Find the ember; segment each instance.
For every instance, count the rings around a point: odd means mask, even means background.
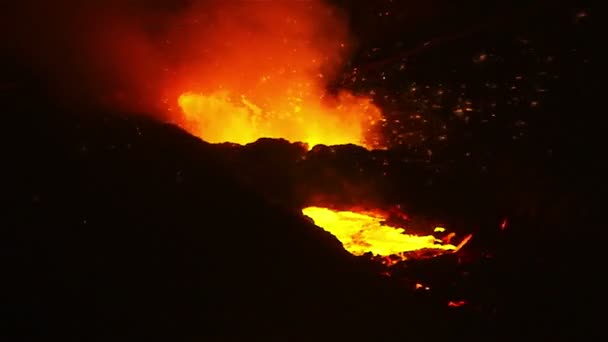
[[[466,303],[466,301],[462,300],[458,301],[449,301],[448,304],[449,307],[460,307],[465,305]]]
[[[507,228],[508,222],[507,218],[506,218],[501,222],[500,227],[501,230],[505,230]]]
[[[471,237],[467,236],[459,246],[444,243],[432,235],[421,236],[410,234],[405,234],[405,229],[400,227],[393,227],[384,221],[388,218],[379,212],[365,212],[339,211],[318,207],[309,207],[302,210],[303,214],[309,217],[320,227],[334,235],[343,245],[346,250],[355,255],[363,255],[369,252],[375,256],[397,256],[401,260],[408,259],[407,253],[425,250],[431,251],[433,256],[459,250]],[[391,266],[399,261],[385,263]]]

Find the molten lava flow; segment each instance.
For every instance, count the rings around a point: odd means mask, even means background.
[[[317,144],[331,145],[352,143],[370,148],[383,147],[374,134],[383,117],[381,112],[368,97],[356,96],[346,91],[331,93],[327,92],[328,84],[336,77],[350,52],[348,26],[337,10],[320,1],[284,1],[268,2],[264,1],[222,5],[222,13],[197,14],[188,20],[194,28],[204,25],[205,29],[194,37],[179,38],[193,47],[180,73],[181,77],[172,88],[176,89],[170,97],[175,99],[179,108],[172,111],[172,120],[193,134],[213,143],[230,142],[242,144],[253,142],[260,138],[280,138],[307,143],[310,149]],[[205,37],[205,45],[201,46],[195,37]]]
[[[378,213],[361,213],[349,211],[337,211],[325,208],[315,207],[309,207],[302,210],[303,214],[309,217],[320,227],[337,237],[347,251],[355,255],[362,255],[366,253],[371,253],[376,256],[400,256],[401,261],[406,258],[405,253],[424,250],[431,250],[436,251],[435,255],[457,250],[457,246],[450,244],[445,244],[440,240],[431,235],[419,236],[405,233],[403,228],[387,226],[384,222],[387,217]]]

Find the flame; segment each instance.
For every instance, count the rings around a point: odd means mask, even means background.
[[[338,105],[332,106],[311,100],[310,96],[292,99],[279,97],[266,99],[266,103],[272,103],[262,108],[251,102],[243,95],[235,98],[227,92],[217,92],[209,95],[193,93],[187,93],[180,95],[178,102],[185,120],[181,125],[193,134],[211,143],[229,142],[243,144],[254,142],[260,138],[282,138],[291,141],[305,142],[310,148],[318,144],[335,145],[352,143],[370,148],[377,148],[378,144],[366,140],[366,133],[381,120],[381,111],[367,98],[356,97],[343,91],[338,97]]]
[[[212,143],[230,142],[244,144],[253,142],[260,138],[278,138],[307,143],[310,148],[317,144],[335,145],[352,143],[370,148],[384,147],[374,135],[377,126],[383,119],[382,113],[369,97],[355,95],[347,91],[327,92],[328,84],[340,70],[352,48],[346,22],[336,9],[320,1],[251,2],[221,5],[222,12],[204,15],[206,31],[198,33],[196,28],[202,20],[197,11],[186,22],[193,23],[186,32],[196,36],[181,38],[193,47],[174,85],[173,96],[179,108],[171,111],[171,120],[190,132]],[[205,43],[203,48],[196,40],[197,35],[204,35]]]
[[[382,257],[395,256],[402,261],[407,258],[404,253],[426,250],[437,251],[435,255],[458,250],[470,237],[459,246],[444,243],[432,235],[421,236],[410,234],[405,234],[405,228],[388,226],[385,222],[386,216],[379,212],[368,212],[338,211],[326,208],[316,207],[308,207],[302,210],[303,214],[311,218],[317,225],[335,236],[343,245],[346,250],[355,255],[362,255],[368,253]],[[389,266],[395,263],[389,262]],[[389,257],[389,261],[394,261]]]

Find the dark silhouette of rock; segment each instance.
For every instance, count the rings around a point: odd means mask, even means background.
[[[123,339],[180,340],[200,339],[333,340],[345,337],[370,340],[395,333],[381,328],[387,324],[396,325],[406,317],[401,312],[409,301],[399,290],[380,279],[376,269],[346,253],[335,238],[314,226],[300,215],[269,203],[239,183],[215,156],[217,147],[205,143],[174,127],[142,119],[84,113],[50,113],[53,104],[14,103],[5,110],[15,119],[10,156],[4,155],[6,165],[12,165],[4,177],[8,205],[4,217],[2,246],[4,275],[3,310],[10,316],[2,333],[9,338],[42,339],[119,340]],[[261,141],[262,155],[269,156]]]

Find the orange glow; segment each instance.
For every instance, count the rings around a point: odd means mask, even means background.
[[[442,238],[442,241],[446,244],[450,244],[452,239],[455,237],[455,233],[453,232],[449,233],[449,234]]]
[[[462,249],[471,239],[474,236],[471,234],[469,234],[457,245],[453,252],[455,253]]]
[[[418,290],[419,290],[423,289],[428,291],[429,289],[430,291],[430,287],[424,285],[420,283],[416,283],[415,285],[415,289]]]
[[[181,94],[178,103],[184,114],[185,122],[181,124],[193,134],[198,136],[211,143],[229,142],[243,144],[254,142],[260,138],[283,138],[287,140],[307,143],[310,148],[318,144],[335,145],[352,143],[370,148],[379,147],[366,140],[367,133],[382,118],[381,113],[369,99],[357,97],[347,93],[342,93],[337,97],[338,104],[332,106],[316,102],[309,97],[285,98],[281,97],[265,99],[268,105],[263,108],[251,102],[244,96],[235,99],[227,92],[218,92],[209,95],[190,93]]]
[[[190,45],[191,49],[167,96],[169,103],[175,103],[180,107],[170,110],[171,120],[194,135],[213,143],[230,142],[244,144],[253,142],[260,138],[280,138],[307,143],[310,149],[317,144],[335,145],[352,143],[370,148],[383,148],[375,134],[377,125],[383,120],[382,114],[369,97],[355,95],[347,91],[327,92],[328,84],[339,72],[351,50],[351,45],[346,22],[336,9],[319,1],[288,1],[264,2],[260,1],[221,5],[222,13],[201,14],[193,10],[191,17],[186,20],[191,25],[173,45]],[[205,42],[203,46],[196,40],[202,36]],[[202,25],[201,17],[208,21]]]
[[[311,218],[317,225],[335,236],[343,245],[346,250],[355,255],[370,253],[376,256],[381,256],[384,264],[391,266],[401,260],[407,259],[406,253],[425,250],[433,251],[432,255],[438,255],[450,252],[456,251],[469,240],[470,236],[459,246],[444,243],[432,235],[421,236],[410,234],[405,234],[405,228],[389,226],[385,221],[387,216],[380,212],[366,212],[338,211],[326,208],[316,207],[309,207],[302,210],[303,214]],[[388,256],[396,256],[396,260]]]

